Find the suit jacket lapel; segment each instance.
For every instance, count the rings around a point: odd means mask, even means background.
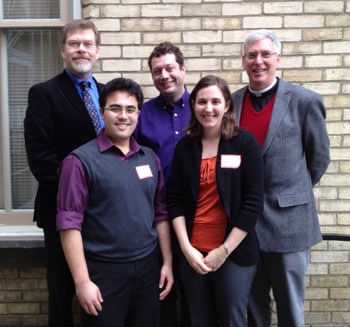
[[[77,110],[80,116],[85,123],[88,129],[95,135],[95,131],[90,117],[86,109],[83,101],[77,91],[72,80],[66,72],[63,72],[60,77],[59,81],[60,87],[62,91],[69,101],[72,102],[72,108],[74,108],[74,110]]]
[[[262,153],[265,154],[274,137],[275,137],[279,130],[279,127],[283,117],[288,109],[288,104],[290,100],[290,95],[287,87],[285,82],[280,79],[272,112],[271,118],[266,137],[265,141],[262,148]]]

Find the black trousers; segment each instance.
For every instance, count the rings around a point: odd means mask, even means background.
[[[74,283],[68,266],[66,262],[60,240],[59,233],[51,229],[44,229],[45,245],[47,256],[47,284],[49,297],[48,300],[48,327],[73,327],[73,317],[72,304],[75,291]]]
[[[102,309],[98,316],[87,315],[82,309],[81,315],[83,326],[88,327],[159,327],[160,316],[159,285],[160,270],[158,249],[144,259],[123,263],[105,262],[94,260],[87,258],[88,268],[91,280],[99,287],[103,298]]]

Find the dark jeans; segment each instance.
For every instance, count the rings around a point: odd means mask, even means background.
[[[90,327],[159,327],[160,314],[159,307],[159,286],[160,268],[159,263],[158,250],[155,250],[152,254],[142,259],[125,263],[105,262],[95,260],[87,259],[88,268],[91,280],[99,287],[103,297],[102,310],[97,317],[86,314],[82,309],[81,314],[83,326]]]
[[[75,292],[74,283],[71,276],[69,268],[66,262],[60,240],[59,233],[54,230],[48,229],[44,229],[45,242],[45,246],[47,254],[47,283],[49,296],[48,303],[48,327],[73,327],[73,320],[72,303]]]
[[[256,269],[256,265],[250,266],[240,266],[228,259],[218,271],[202,275],[194,271],[183,256],[179,263],[179,267],[180,277],[184,287],[186,295],[192,327],[246,327],[246,312],[250,289]]]

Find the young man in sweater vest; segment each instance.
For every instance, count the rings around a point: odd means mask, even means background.
[[[309,262],[310,248],[322,240],[313,191],[313,187],[321,178],[325,172],[330,161],[329,144],[325,121],[326,112],[321,96],[300,86],[285,82],[275,75],[281,61],[281,43],[273,32],[266,30],[259,30],[250,34],[246,39],[243,46],[242,64],[249,78],[249,85],[233,93],[234,106],[237,112],[237,122],[255,135],[260,145],[263,156],[265,180],[264,213],[257,221],[256,230],[260,247],[260,260],[251,292],[248,310],[248,326],[271,327],[271,304],[270,291],[272,287],[277,307],[278,326],[289,327],[297,327],[304,326],[304,313],[305,277]]]
[[[58,195],[57,227],[60,232],[62,245],[76,288],[76,294],[82,308],[82,321],[84,326],[107,326],[122,327],[126,326],[159,327],[159,300],[166,297],[173,285],[172,262],[169,227],[167,216],[165,185],[160,161],[153,151],[138,144],[132,136],[137,123],[143,97],[140,86],[130,79],[118,78],[107,83],[100,96],[101,112],[105,127],[96,140],[91,141],[75,150],[63,161],[61,168]],[[159,250],[162,260],[161,268],[159,261]]]

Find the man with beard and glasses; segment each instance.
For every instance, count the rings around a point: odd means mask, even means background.
[[[47,282],[49,295],[48,306],[48,326],[72,327],[73,323],[72,301],[74,294],[74,284],[62,250],[59,235],[56,229],[56,202],[58,183],[58,175],[57,171],[63,159],[72,151],[79,146],[95,138],[103,126],[99,111],[99,94],[102,87],[92,76],[92,68],[98,59],[100,38],[96,27],[91,21],[81,20],[76,20],[66,24],[63,29],[60,50],[61,56],[65,64],[65,68],[63,72],[49,80],[31,87],[29,91],[27,111],[24,122],[26,151],[30,168],[38,183],[38,188],[35,201],[34,218],[39,228],[43,228],[47,255]]]

